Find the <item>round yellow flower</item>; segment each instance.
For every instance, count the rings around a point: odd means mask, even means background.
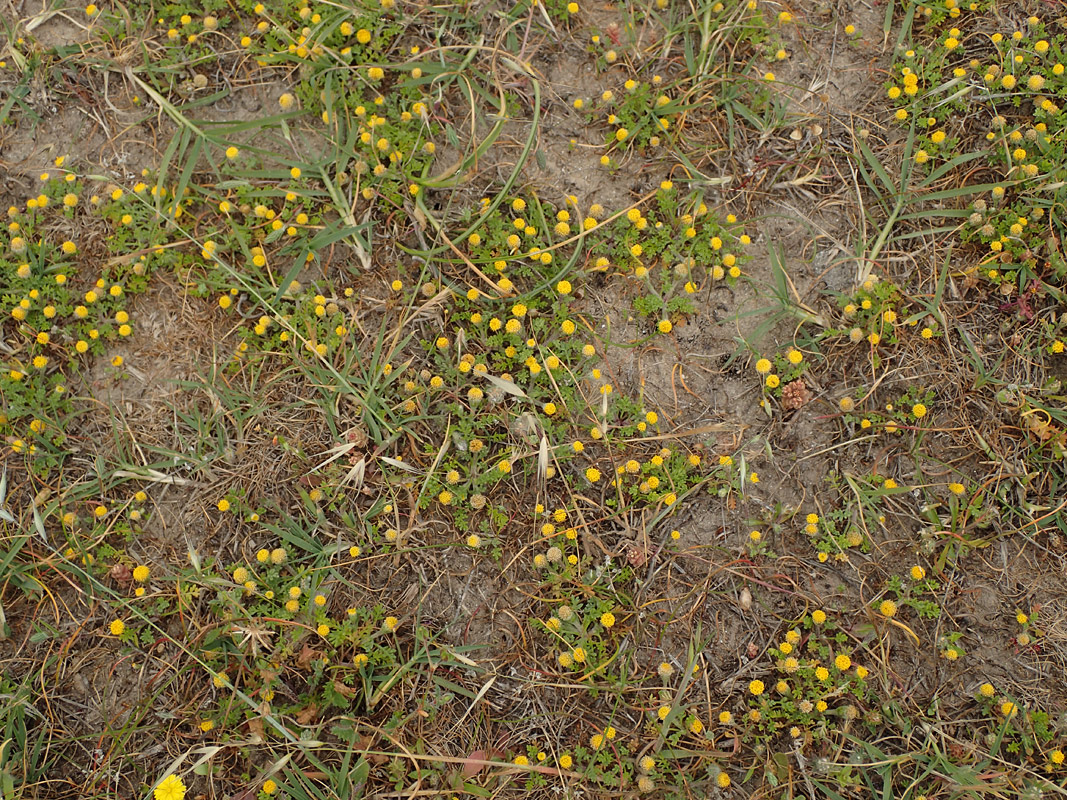
[[[749,687],[749,691],[752,695],[757,696],[761,695],[765,690],[765,684],[760,680],[757,679],[750,682]]]
[[[154,800],[184,800],[186,791],[186,787],[181,778],[174,774],[170,774],[161,781],[156,787],[154,791]]]

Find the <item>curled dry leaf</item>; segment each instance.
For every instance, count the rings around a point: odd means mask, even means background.
[[[747,611],[751,609],[753,600],[751,593],[748,587],[743,587],[740,593],[739,600],[739,605],[741,609]]]

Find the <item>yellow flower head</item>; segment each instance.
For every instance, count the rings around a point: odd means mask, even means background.
[[[181,778],[174,774],[170,774],[161,781],[156,787],[154,791],[154,796],[155,800],[184,800],[186,791],[186,787]]]

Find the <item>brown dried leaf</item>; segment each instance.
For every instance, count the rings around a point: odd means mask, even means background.
[[[317,705],[313,703],[306,707],[296,712],[294,716],[297,722],[302,725],[307,725],[314,721],[317,716],[319,710]]]
[[[488,753],[484,750],[476,750],[471,752],[463,762],[461,773],[464,778],[470,778],[475,776],[484,768],[483,764],[477,762],[485,761],[489,760]]]
[[[302,648],[301,652],[297,658],[297,666],[304,671],[310,670],[312,661],[317,660],[322,657],[322,652],[305,643]]]

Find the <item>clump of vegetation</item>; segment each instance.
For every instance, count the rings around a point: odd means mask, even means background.
[[[891,7],[873,23],[755,1],[591,7],[554,1],[479,10],[398,2],[150,5],[64,7],[5,23],[0,124],[39,149],[14,156],[0,256],[0,653],[9,667],[0,683],[0,795],[156,797],[563,796],[1038,796],[1065,790],[1060,554],[1067,533],[1063,180],[1064,37],[1058,21],[956,0]],[[810,77],[839,70],[823,53],[885,77],[850,99]],[[89,97],[103,98],[83,136],[61,122]],[[827,91],[817,124],[804,103]],[[782,234],[781,209],[804,225]]]

